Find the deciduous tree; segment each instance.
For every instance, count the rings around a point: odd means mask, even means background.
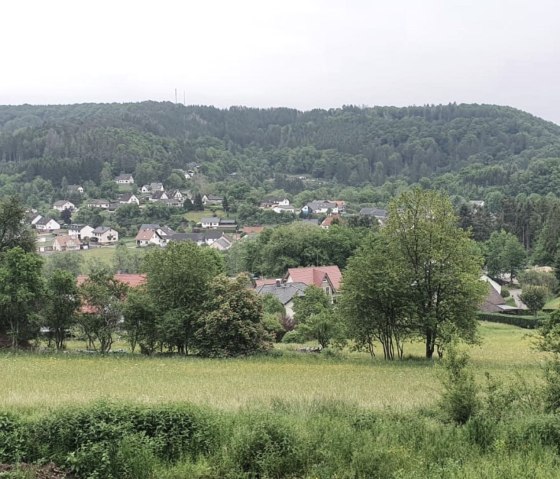
[[[431,358],[441,336],[442,329],[447,324],[453,324],[456,335],[465,340],[474,340],[476,329],[476,310],[485,293],[485,287],[479,279],[482,265],[482,258],[476,245],[469,237],[468,233],[458,227],[458,222],[449,198],[437,192],[415,189],[401,195],[390,203],[388,220],[383,233],[390,247],[390,255],[399,271],[407,272],[407,279],[403,286],[407,291],[410,303],[414,309],[415,327],[425,340],[426,357]]]

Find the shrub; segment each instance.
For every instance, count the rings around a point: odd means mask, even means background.
[[[498,313],[490,313],[478,312],[478,320],[512,325],[526,329],[535,329],[540,326],[541,320],[536,318],[533,316],[529,316],[513,315]]]
[[[473,416],[479,407],[479,401],[477,395],[477,389],[472,372],[467,369],[469,357],[465,352],[458,352],[455,347],[450,347],[446,358],[443,362],[446,374],[443,380],[444,391],[441,400],[441,406],[443,410],[451,420],[459,424],[464,424]]]
[[[20,461],[27,456],[28,452],[27,448],[26,431],[21,420],[12,414],[6,413],[0,413],[0,463],[15,463]]]

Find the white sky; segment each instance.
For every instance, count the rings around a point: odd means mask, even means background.
[[[115,0],[5,0],[0,3],[0,104],[106,102],[173,100],[176,87],[180,102],[186,90],[186,104],[269,106],[288,106],[302,109],[338,107],[344,104],[367,105],[419,105],[427,103],[470,102],[511,105],[560,124],[560,3],[556,0],[287,0],[277,1],[255,0],[143,1]]]

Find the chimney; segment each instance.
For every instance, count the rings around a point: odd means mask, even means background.
[[[280,287],[281,285],[281,279],[276,279],[276,287]]]

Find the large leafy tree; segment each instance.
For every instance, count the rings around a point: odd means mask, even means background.
[[[385,359],[394,359],[396,355],[402,359],[404,339],[412,333],[413,327],[411,320],[413,309],[409,295],[409,275],[393,262],[390,246],[383,235],[371,235],[349,262],[345,271],[342,292],[338,305],[342,315],[348,326],[348,335],[354,340],[357,347],[365,349],[373,356],[375,343],[380,342]]]
[[[414,310],[415,327],[424,339],[426,357],[431,359],[437,345],[449,337],[449,331],[466,340],[474,340],[476,329],[476,312],[485,292],[485,287],[479,279],[482,266],[482,258],[475,243],[469,238],[469,234],[460,228],[452,205],[448,197],[434,191],[415,189],[398,196],[389,206],[389,217],[383,233],[390,247],[390,255],[398,272],[402,272],[402,283],[408,294],[410,303]]]
[[[80,303],[79,295],[75,277],[70,272],[62,270],[55,270],[49,277],[47,281],[46,287],[44,317],[43,324],[49,328],[57,350],[63,349],[65,339],[69,329],[76,323],[76,313]]]
[[[198,319],[195,335],[197,349],[202,356],[234,356],[245,355],[268,349],[271,344],[271,335],[267,332],[263,323],[263,311],[262,302],[255,292],[249,289],[247,277],[239,276],[234,279],[229,279],[223,276],[218,276],[209,284],[209,293],[203,307],[208,313]]]
[[[343,342],[345,335],[343,324],[335,312],[330,299],[321,288],[314,286],[310,286],[305,291],[305,295],[294,298],[294,313],[297,324],[297,330],[303,339],[317,341],[322,348],[328,347],[331,342],[335,341],[340,343]]]
[[[38,311],[43,291],[43,283],[41,275],[42,269],[42,259],[35,253],[26,252],[22,247],[16,246],[0,254],[0,332],[4,331],[10,336],[12,348],[17,349],[21,341],[29,340],[37,335],[39,323],[36,316]]]
[[[88,339],[89,346],[103,353],[109,352],[114,341],[114,335],[119,330],[122,314],[123,302],[128,291],[128,286],[114,278],[111,272],[103,268],[92,272],[88,278],[81,284],[79,289],[81,300],[84,306],[82,313],[78,316],[78,321]]]
[[[14,196],[11,196],[0,200],[0,253],[4,252],[15,247],[19,247],[25,252],[35,252],[35,234],[27,225],[25,221],[25,208],[20,199]]]
[[[493,232],[488,240],[485,244],[486,250],[486,265],[489,275],[495,277],[499,277],[505,274],[509,275],[511,282],[517,274],[519,269],[523,267],[526,261],[526,252],[516,236],[503,230],[499,232]]]
[[[144,268],[147,274],[147,290],[152,299],[160,317],[159,325],[166,325],[160,328],[163,342],[171,348],[175,348],[180,352],[187,354],[192,341],[196,323],[205,312],[203,305],[209,294],[209,285],[213,278],[223,271],[223,259],[215,249],[199,247],[195,243],[187,242],[180,243],[172,242],[164,249],[153,250],[147,254],[144,260]]]

